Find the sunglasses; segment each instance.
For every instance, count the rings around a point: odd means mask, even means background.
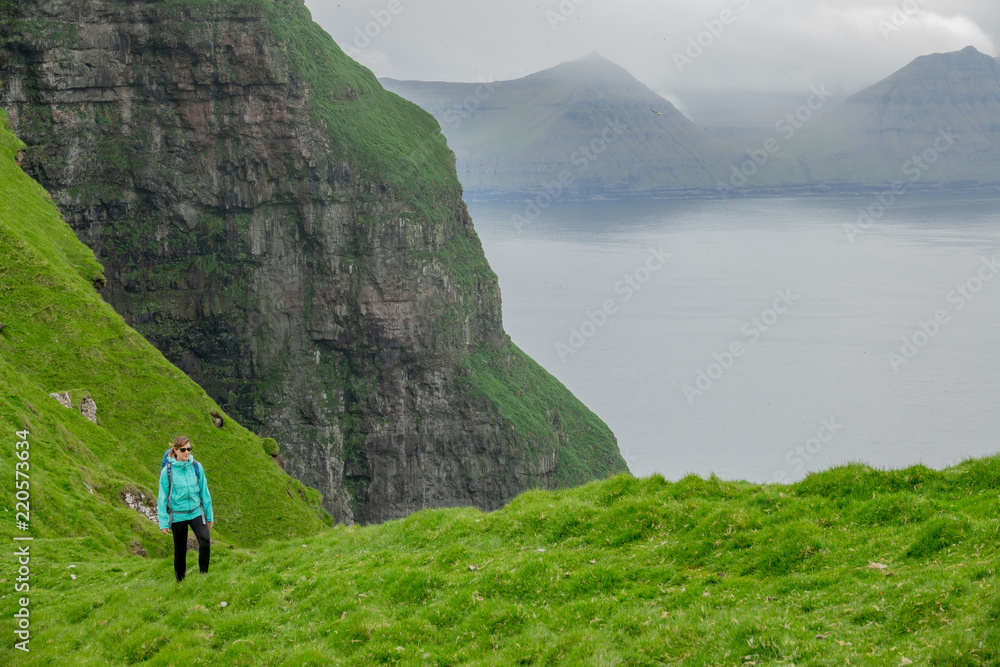
[[[188,447],[186,448],[181,448],[177,450],[180,452],[188,452],[192,451],[192,447]]]

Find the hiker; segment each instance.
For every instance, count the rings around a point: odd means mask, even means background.
[[[211,498],[202,465],[194,460],[190,440],[183,436],[175,439],[170,450],[165,453],[161,464],[160,487],[158,498],[158,512],[159,526],[164,535],[172,531],[174,547],[174,567],[177,581],[182,582],[185,576],[188,526],[190,525],[198,541],[199,547],[199,571],[204,574],[208,571],[210,552],[210,530],[214,524]]]

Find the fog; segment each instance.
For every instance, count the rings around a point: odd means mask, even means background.
[[[717,0],[711,3],[652,0],[509,0],[499,3],[440,0],[365,0],[349,3],[306,1],[315,18],[350,55],[383,78],[460,81],[513,79],[596,51],[621,65],[655,91],[677,104],[682,110],[709,118],[746,103],[766,108],[761,96],[790,97],[821,84],[840,95],[853,93],[885,77],[922,54],[959,50],[970,45],[996,57],[1000,28],[1000,6],[993,0],[908,0],[892,3],[839,0]]]

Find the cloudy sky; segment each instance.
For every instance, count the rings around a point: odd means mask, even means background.
[[[842,94],[855,92],[885,77],[921,54],[959,50],[969,45],[996,57],[1000,39],[1000,3],[993,0],[709,0],[359,0],[305,0],[314,17],[342,47],[379,76],[403,79],[465,81],[513,79],[596,51],[624,67],[655,91],[681,104],[717,92],[799,94],[816,84]]]

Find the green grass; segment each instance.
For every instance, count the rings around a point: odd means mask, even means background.
[[[277,467],[258,438],[228,418],[221,430],[212,424],[212,412],[222,412],[203,390],[172,365],[104,303],[94,286],[104,281],[102,266],[66,225],[48,194],[17,167],[16,156],[23,146],[11,133],[6,115],[0,112],[0,323],[0,443],[0,478],[14,481],[14,432],[29,429],[33,522],[35,537],[95,541],[106,554],[125,554],[137,541],[152,553],[163,552],[162,537],[153,524],[125,506],[121,496],[125,491],[142,492],[155,499],[162,453],[176,434],[189,435],[211,483],[220,540],[250,546],[270,537],[313,533],[329,522],[316,491],[306,491]],[[98,407],[97,425],[61,405],[48,395],[69,390],[77,406],[84,393],[92,396]],[[0,523],[0,537],[14,533],[11,521]]]
[[[576,398],[557,380],[506,338],[498,349],[484,343],[462,363],[462,367],[467,373],[465,381],[472,391],[490,400],[511,424],[535,454],[541,456],[558,451],[554,479],[557,486],[567,487],[629,471],[619,451],[616,440],[609,427]]]
[[[58,539],[35,542],[38,565],[33,570],[33,653],[17,664],[49,664],[54,656],[67,656],[59,664],[399,665],[511,664],[678,665],[900,665],[903,657],[919,665],[1000,665],[1000,604],[997,592],[998,484],[1000,459],[992,457],[939,472],[920,467],[888,473],[854,465],[815,475],[794,487],[765,486],[690,477],[671,484],[656,476],[642,480],[621,476],[572,490],[525,493],[500,512],[486,514],[469,509],[427,511],[376,527],[337,527],[306,538],[267,543],[255,549],[217,548],[209,576],[192,575],[181,585],[173,583],[169,559],[100,558]],[[0,660],[13,658],[9,642],[0,651]]]
[[[217,405],[121,321],[93,290],[102,270],[66,227],[50,199],[13,162],[21,146],[0,115],[0,469],[9,521],[0,523],[0,539],[31,534],[31,654],[14,650],[11,634],[0,646],[3,664],[211,664],[244,665],[467,664],[900,665],[903,658],[927,665],[994,665],[1000,663],[997,582],[1000,458],[970,461],[940,473],[920,467],[886,473],[857,465],[832,470],[786,488],[689,477],[676,483],[620,476],[571,490],[525,493],[504,509],[488,515],[472,509],[425,511],[381,526],[324,528],[315,494],[283,475],[270,459],[275,448],[228,420],[221,430],[210,424]],[[209,473],[218,519],[211,572],[205,578],[192,572],[180,586],[173,582],[168,539],[120,500],[123,492],[152,494],[164,443],[177,432],[189,433]],[[602,442],[610,438],[580,405],[565,403],[543,417],[522,407],[563,394],[553,380],[508,342],[498,350],[484,349],[468,360],[470,389],[492,399],[508,419],[543,450],[561,431],[595,429]],[[20,430],[30,431],[31,531],[18,533],[12,522],[15,441]],[[49,399],[50,390],[92,395],[99,407],[98,425]],[[13,613],[15,568],[8,555],[0,572],[5,613]],[[129,555],[139,544],[149,556]],[[574,449],[561,446],[561,462]]]
[[[456,177],[454,158],[435,119],[412,103],[384,90],[371,72],[348,57],[334,41],[313,19],[304,4],[289,2],[260,2],[269,14],[268,25],[281,43],[295,76],[300,78],[309,89],[309,112],[328,134],[333,148],[358,170],[361,181],[384,184],[392,188],[407,201],[415,212],[432,222],[445,220],[454,215],[453,203],[461,199],[461,188]]]

